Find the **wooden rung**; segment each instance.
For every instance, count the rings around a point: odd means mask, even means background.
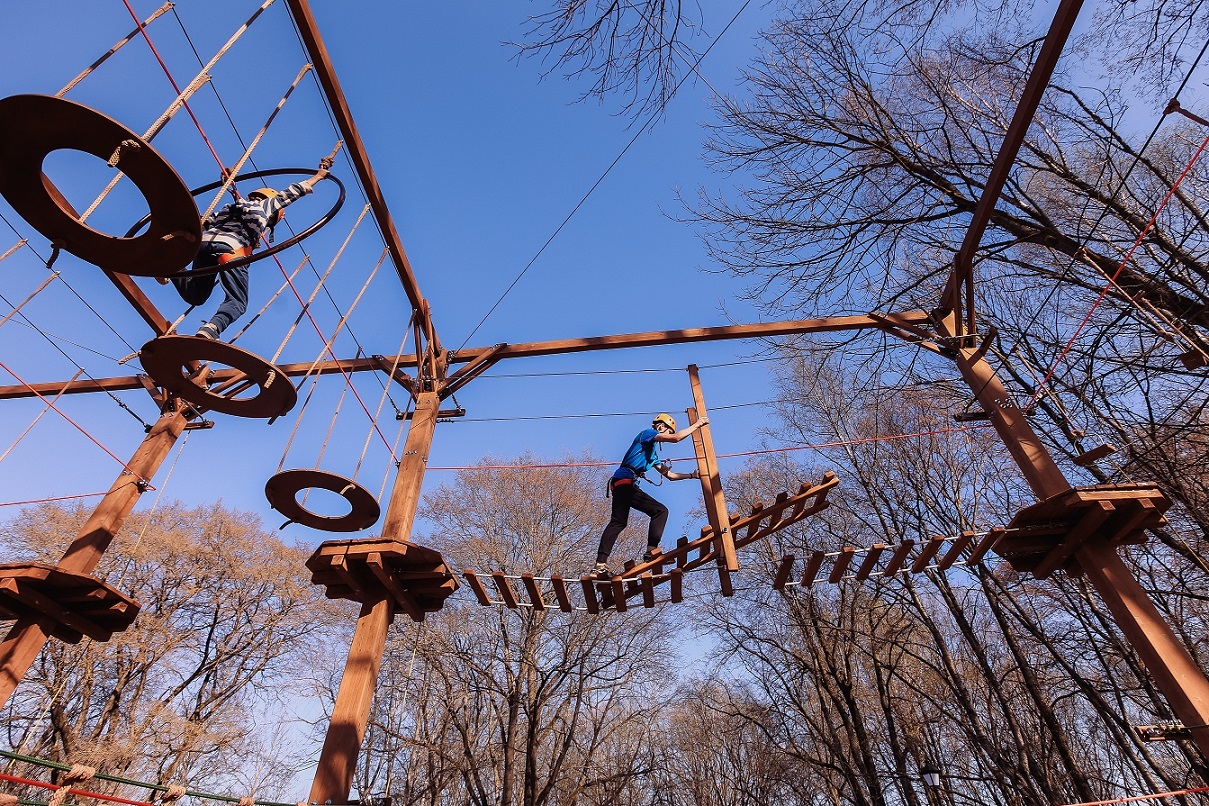
[[[687,536],[683,536],[677,539],[676,546],[676,554],[675,559],[677,568],[682,568],[688,560],[689,548],[688,550],[689,542]]]
[[[730,597],[734,595],[733,584],[731,578],[731,573],[724,563],[717,565],[722,595],[725,597]]]
[[[613,603],[618,612],[625,612],[627,608],[624,587],[624,581],[618,578],[611,580],[611,589]]]
[[[750,540],[756,531],[759,529],[762,518],[761,513],[764,508],[762,503],[757,502],[752,508],[750,515],[750,524],[747,528],[747,533],[746,537]]]
[[[597,583],[600,601],[600,606],[602,610],[608,610],[614,607],[613,587],[611,580],[602,580]]]
[[[963,532],[953,543],[937,565],[940,570],[946,570],[952,566],[960,557],[962,553],[973,540],[974,533],[970,532]]]
[[[911,567],[911,573],[920,573],[926,568],[931,560],[939,550],[945,541],[944,537],[938,536],[934,536],[926,543],[919,554],[916,558]]]
[[[683,572],[679,567],[670,571],[670,598],[672,603],[680,603],[683,599]]]
[[[844,576],[855,552],[855,547],[843,547],[840,554],[836,557],[831,571],[828,577],[828,582],[833,583],[838,583]]]
[[[642,594],[644,607],[649,608],[653,608],[655,604],[654,588],[652,582],[652,575],[648,572],[644,572],[641,577]]]
[[[980,562],[986,554],[1003,535],[1006,532],[1001,528],[994,528],[989,531],[982,538],[975,547],[967,559],[967,565],[974,565]]]
[[[556,574],[551,576],[550,581],[555,596],[558,602],[560,610],[570,613],[573,609],[564,578]]]
[[[915,540],[905,539],[900,542],[883,572],[883,576],[889,577],[895,575],[902,566],[915,544]]]
[[[596,594],[595,585],[595,581],[593,577],[585,575],[580,578],[581,587],[585,601],[586,609],[589,614],[595,614],[599,613],[599,606]]]
[[[486,606],[490,606],[493,604],[480,577],[472,570],[466,570],[463,575],[481,605]]]
[[[776,511],[776,520],[779,521],[787,519],[785,511],[785,504],[789,498],[789,493],[784,491],[777,494],[774,502],[769,508]]]
[[[535,610],[540,611],[546,610],[546,604],[537,585],[533,574],[526,573],[521,576],[523,585],[528,595]]]
[[[812,586],[825,557],[825,552],[816,549],[812,554],[806,565],[801,581],[801,585],[809,588]]]
[[[519,605],[511,586],[503,572],[493,572],[492,577],[505,605],[511,609],[517,609]]]
[[[1082,467],[1087,467],[1097,461],[1113,454],[1117,452],[1116,447],[1110,443],[1106,443],[1091,449],[1073,458],[1073,463]]]
[[[1190,370],[1194,370],[1204,366],[1208,363],[1205,353],[1201,350],[1196,348],[1180,354],[1179,358],[1186,369]]]
[[[858,569],[855,578],[859,580],[867,579],[886,547],[884,544],[876,543],[870,548]]]
[[[773,584],[773,590],[783,590],[791,574],[795,559],[794,555],[786,555],[780,562]]]

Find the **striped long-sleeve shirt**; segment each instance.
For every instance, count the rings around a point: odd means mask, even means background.
[[[295,182],[271,199],[241,199],[220,209],[203,222],[204,228],[203,240],[224,242],[234,248],[257,247],[269,228],[269,222],[274,214],[311,191],[305,184]]]

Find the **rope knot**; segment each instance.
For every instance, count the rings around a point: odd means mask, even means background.
[[[94,777],[96,773],[96,768],[83,765],[75,764],[61,776],[61,782],[47,802],[47,806],[62,806],[69,795],[71,787],[75,784],[81,783]]]
[[[141,143],[132,139],[126,139],[121,142],[107,161],[109,167],[117,167],[121,160],[123,149],[133,152],[142,148]]]
[[[0,806],[15,806],[18,802],[17,796],[7,793],[0,793]]]
[[[255,802],[254,797],[250,796],[240,797],[237,806],[254,806]]]
[[[160,798],[157,803],[167,806],[176,802],[186,794],[186,787],[182,785],[169,785],[167,789]]]

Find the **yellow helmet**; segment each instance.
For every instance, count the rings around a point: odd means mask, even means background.
[[[277,190],[267,187],[254,190],[247,194],[247,199],[253,199],[258,197],[266,200],[271,199],[279,195]]]
[[[653,425],[664,424],[673,432],[677,431],[676,421],[668,413],[659,413],[654,419],[652,423]]]

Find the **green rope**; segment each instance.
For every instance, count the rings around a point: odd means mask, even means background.
[[[70,771],[71,766],[60,763],[35,758],[8,751],[0,750],[0,757],[32,764],[62,771]],[[165,785],[147,783],[101,773],[97,773],[93,778],[110,782],[161,792],[165,792],[170,788]],[[190,790],[186,790],[185,796],[219,801],[229,803],[238,803],[240,798],[207,793]],[[283,803],[270,801],[254,800],[255,806],[297,806],[293,803]],[[45,801],[32,801],[20,800],[21,806],[47,806]]]

